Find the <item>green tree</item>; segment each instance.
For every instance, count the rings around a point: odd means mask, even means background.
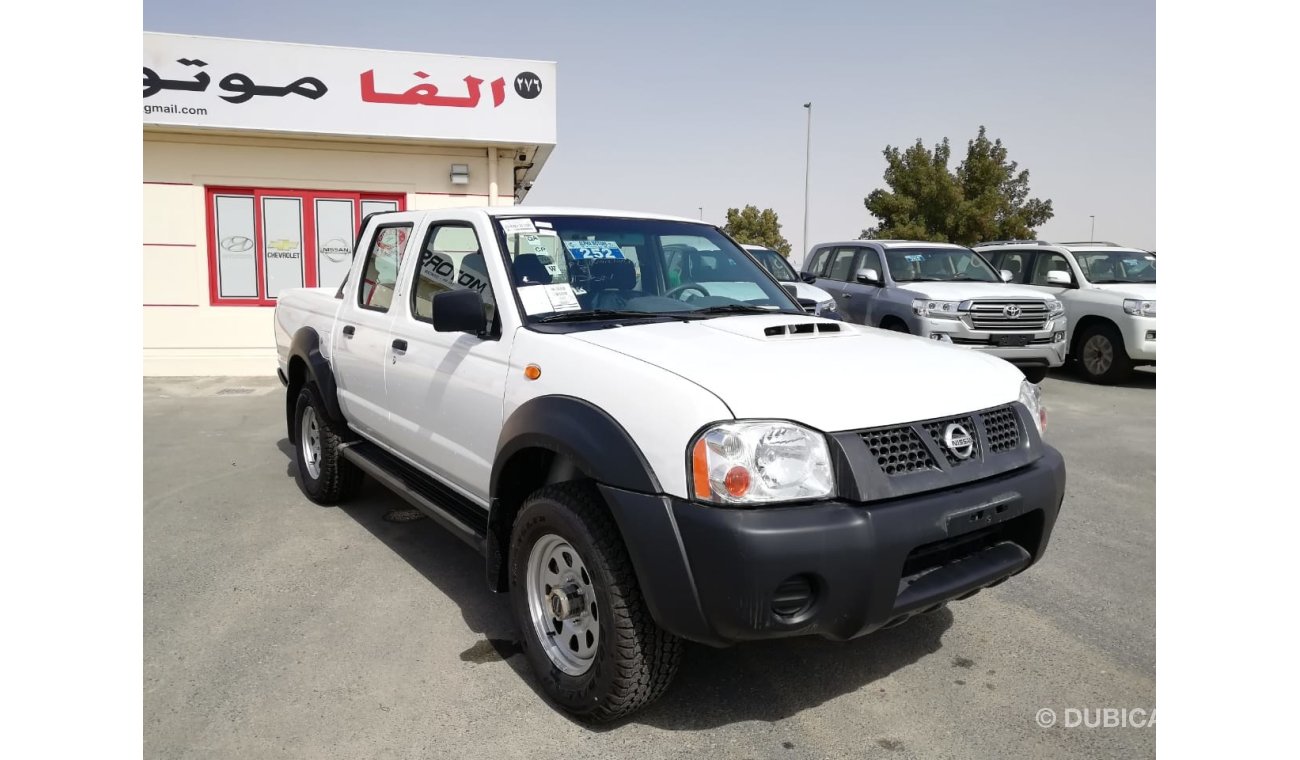
[[[760,211],[756,206],[748,205],[743,209],[729,208],[726,213],[726,223],[722,229],[734,239],[742,244],[760,245],[776,251],[788,258],[792,245],[781,235],[781,227],[776,212],[769,208]]]
[[[1036,229],[1053,216],[1051,201],[1029,197],[1029,173],[1008,160],[1008,152],[1000,139],[990,142],[982,125],[977,137],[969,142],[966,157],[953,173],[948,167],[951,153],[947,137],[930,151],[919,140],[905,151],[888,145],[883,152],[887,162],[884,179],[888,189],[876,189],[863,200],[869,212],[879,220],[879,224],[862,232],[862,238],[896,238],[941,241],[970,245],[993,239],[1033,239]]]

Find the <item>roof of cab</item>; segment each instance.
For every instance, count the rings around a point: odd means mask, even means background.
[[[692,223],[713,226],[707,222],[696,219],[663,214],[621,210],[568,207],[497,206],[481,208],[491,217],[520,217],[581,216],[596,216],[618,218],[657,219]]]

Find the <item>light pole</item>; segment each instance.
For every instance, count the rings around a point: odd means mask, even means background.
[[[807,102],[802,106],[808,110],[807,117],[805,173],[804,213],[802,246],[800,253],[801,259],[806,256],[807,250],[808,212],[809,205],[808,201],[809,187],[810,155],[812,102]]]
[[[1090,215],[1091,224],[1090,227],[1090,242],[1095,242],[1095,215]]]
[[[699,217],[701,221],[702,219],[702,207],[698,207],[699,211]]]

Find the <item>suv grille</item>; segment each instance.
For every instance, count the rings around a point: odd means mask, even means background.
[[[971,303],[969,312],[972,327],[982,330],[1012,330],[1025,331],[1040,330],[1044,328],[1048,314],[1047,305],[1042,301],[1024,300],[1012,301],[975,301]]]
[[[861,434],[871,453],[876,459],[877,463],[887,475],[896,475],[938,468],[933,458],[913,428],[909,426],[902,426],[866,431]]]
[[[980,460],[981,442],[972,417],[966,416],[925,423],[922,425],[937,448],[944,454],[950,466],[956,466],[968,462]],[[974,444],[973,450],[968,458],[960,458],[944,444],[943,438],[945,429],[950,425],[954,423],[963,427],[969,434]]]
[[[990,451],[999,452],[1015,449],[1019,443],[1019,423],[1018,418],[1011,407],[1006,406],[983,413],[981,417],[985,427]]]

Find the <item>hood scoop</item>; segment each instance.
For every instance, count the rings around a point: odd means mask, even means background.
[[[813,337],[819,334],[833,334],[841,332],[840,324],[833,322],[804,322],[800,323],[775,325],[764,328],[764,335],[768,337]]]

